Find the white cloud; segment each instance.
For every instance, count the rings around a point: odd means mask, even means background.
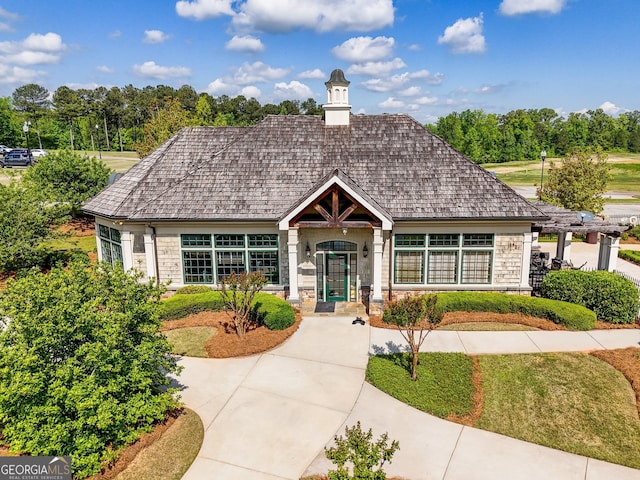
[[[409,78],[413,80],[422,80],[426,83],[432,85],[438,85],[442,83],[445,74],[440,73],[440,72],[433,74],[426,70],[420,70],[409,74]]]
[[[237,90],[236,86],[226,82],[222,79],[218,78],[209,84],[205,90],[208,93],[214,96],[226,95],[230,95]]]
[[[13,31],[13,29],[10,25],[6,23],[0,22],[0,31],[9,32]]]
[[[41,81],[43,76],[47,74],[42,71],[27,69],[20,67],[12,66],[0,63],[0,84],[4,83],[7,84],[19,84],[32,83],[36,81]]]
[[[276,1],[254,0],[247,0],[240,4],[240,11],[233,19],[234,25],[239,28],[252,28],[259,31],[274,32],[285,32],[297,29],[307,29],[323,32],[338,30],[355,31],[370,31],[392,25],[394,20],[394,13],[393,0],[307,0],[303,2],[298,0],[280,0]]]
[[[630,110],[620,107],[619,107],[613,103],[608,101],[607,101],[602,104],[598,107],[601,109],[607,114],[611,116],[615,116],[629,111]]]
[[[441,82],[442,76],[440,73],[435,76],[430,74],[425,69],[417,72],[411,73],[407,72],[389,77],[379,78],[368,80],[362,83],[362,85],[365,89],[376,92],[406,91],[412,87],[411,83],[416,80],[421,80],[429,84],[437,84],[436,77]],[[420,87],[414,85],[413,87],[418,88]]]
[[[299,78],[306,79],[328,79],[328,75],[327,75],[319,69],[317,68],[313,70],[308,70],[303,72],[298,75]]]
[[[300,82],[294,80],[289,83],[281,82],[275,84],[274,89],[274,95],[279,98],[284,99],[305,99],[313,97],[313,92],[308,86]]]
[[[63,44],[61,36],[55,33],[50,32],[44,35],[38,34],[30,34],[23,42],[23,46],[27,49],[51,52],[61,52],[66,50],[66,46]]]
[[[235,13],[231,6],[233,0],[197,0],[191,1],[181,0],[176,3],[176,11],[179,16],[201,20],[218,17],[218,16],[225,15],[233,16]]]
[[[506,86],[507,85],[499,84],[495,84],[493,85],[484,85],[479,88],[474,92],[476,93],[484,95],[489,94],[495,94],[500,92],[504,90]]]
[[[382,108],[398,109],[402,109],[406,106],[405,102],[404,102],[393,97],[388,97],[387,99],[382,102],[381,102],[377,105]]]
[[[411,86],[403,90],[398,91],[398,95],[400,96],[407,97],[413,97],[421,93],[421,88],[418,86]]]
[[[369,62],[362,64],[357,64],[350,66],[347,70],[347,74],[374,76],[387,75],[396,70],[406,67],[406,64],[400,58],[396,58],[387,62]]]
[[[107,73],[110,74],[115,72],[116,71],[112,68],[105,65],[99,65],[101,66],[97,66],[96,69],[97,70],[103,73]]]
[[[51,64],[55,64],[59,62],[60,56],[45,52],[40,52],[27,50],[16,54],[0,57],[5,63],[12,65],[28,65]]]
[[[382,60],[390,57],[393,53],[393,49],[395,45],[395,39],[387,37],[381,36],[373,38],[368,36],[362,36],[360,37],[354,37],[333,48],[331,52],[339,59],[354,63],[364,63]]]
[[[227,50],[243,52],[255,53],[264,51],[265,47],[261,40],[255,37],[249,35],[241,36],[236,35],[224,45]]]
[[[113,40],[118,39],[122,36],[122,32],[118,30],[117,30],[108,34],[108,38]]]
[[[261,95],[262,93],[260,89],[254,86],[245,86],[239,93],[247,98],[254,98],[258,99]]]
[[[161,66],[152,61],[148,61],[140,65],[134,65],[133,70],[136,75],[146,78],[152,78],[162,80],[173,78],[183,78],[188,77],[192,74],[189,68],[180,66],[172,67]]]
[[[457,20],[454,24],[446,28],[443,35],[438,38],[438,43],[448,45],[453,54],[478,53],[482,53],[486,50],[485,39],[482,33],[483,21],[482,13],[477,17],[462,19]]]
[[[424,96],[415,100],[415,103],[421,105],[434,105],[438,103],[438,98],[436,97],[432,97]]]
[[[159,30],[145,30],[145,36],[143,40],[144,43],[153,44],[157,44],[162,43],[168,40],[171,36]]]
[[[418,44],[413,44],[408,47],[408,49],[411,51],[421,51],[422,49],[422,47]]]
[[[503,0],[499,8],[500,13],[507,16],[534,13],[544,13],[557,14],[563,9],[567,2],[567,0]]]
[[[246,85],[280,79],[289,73],[289,70],[282,68],[274,68],[267,65],[262,62],[254,62],[253,64],[245,63],[232,74],[233,83],[234,82],[240,85]]]

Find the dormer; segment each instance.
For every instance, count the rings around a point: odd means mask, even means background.
[[[338,68],[332,71],[329,81],[325,82],[327,93],[327,103],[323,106],[325,113],[325,126],[348,126],[351,107],[348,97],[348,89],[350,82],[345,79],[343,71]]]

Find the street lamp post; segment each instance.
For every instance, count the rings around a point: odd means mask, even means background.
[[[547,155],[545,150],[542,150],[540,154],[542,162],[541,167],[541,177],[539,191],[539,200],[542,200],[543,178],[544,178],[544,164],[546,156]]]
[[[26,143],[28,154],[29,156],[30,154],[29,137],[28,132],[29,134],[29,129],[31,122],[27,121],[25,121],[23,125],[23,131],[25,135]]]
[[[99,132],[99,125],[96,124],[95,126],[96,134],[96,138],[98,145],[99,153],[99,157],[101,160],[101,146],[100,144],[98,132]]]

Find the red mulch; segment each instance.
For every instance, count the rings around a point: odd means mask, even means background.
[[[217,328],[217,332],[208,342],[205,347],[209,358],[224,358],[253,355],[270,350],[281,344],[297,330],[301,321],[301,316],[297,313],[295,323],[290,327],[284,330],[270,330],[264,326],[252,326],[242,338],[236,334],[228,314],[224,312],[201,312],[178,320],[168,321],[163,324],[163,330],[169,330],[178,328],[198,326],[209,326]]]

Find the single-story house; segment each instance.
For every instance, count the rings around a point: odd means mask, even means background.
[[[379,308],[385,300],[415,292],[457,290],[500,291],[527,294],[531,291],[528,282],[533,222],[548,219],[536,207],[407,115],[351,115],[347,82],[341,70],[334,70],[325,85],[327,93],[324,115],[269,116],[253,127],[186,127],[83,206],[86,213],[95,215],[99,258],[108,262],[121,261],[125,269],[135,268],[173,288],[189,284],[219,285],[220,279],[233,272],[261,270],[270,280],[266,290],[280,294],[293,303],[325,301],[366,302]]]

